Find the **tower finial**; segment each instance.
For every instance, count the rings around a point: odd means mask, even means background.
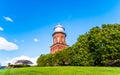
[[[58,25],[61,25],[61,23],[58,23]]]

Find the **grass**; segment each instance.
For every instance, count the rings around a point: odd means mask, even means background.
[[[118,67],[119,68],[115,67],[81,67],[77,66],[79,67],[75,66],[70,66],[72,67],[69,66],[67,67],[35,67],[23,68],[19,68],[4,70],[0,70],[0,75],[120,75],[120,68]]]

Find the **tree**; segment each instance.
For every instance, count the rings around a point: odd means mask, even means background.
[[[41,55],[38,59],[38,66],[42,65],[43,66],[55,66],[59,65],[63,66],[65,65],[80,66],[78,65],[83,66],[87,66],[91,65],[98,66],[120,66],[120,24],[103,24],[102,27],[98,27],[98,26],[91,28],[88,32],[84,34],[79,36],[76,43],[70,47],[61,51],[58,52],[54,54]]]
[[[15,63],[15,64],[20,65],[27,65],[34,64],[29,60],[17,60]]]
[[[2,68],[1,63],[0,64],[0,68]]]

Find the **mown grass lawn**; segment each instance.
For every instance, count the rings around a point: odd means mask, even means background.
[[[6,70],[0,70],[0,75],[120,75],[120,68],[118,67],[85,67],[77,66],[79,67],[75,66],[71,66],[73,67],[67,66],[69,67],[36,67],[22,68],[18,68]]]

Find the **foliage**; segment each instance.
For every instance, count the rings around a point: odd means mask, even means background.
[[[7,67],[11,68],[15,68],[26,67],[30,67],[30,65],[23,64],[15,65],[12,64]]]
[[[16,64],[20,64],[27,65],[34,64],[29,60],[18,60],[14,63]]]
[[[37,64],[38,62],[38,66],[55,66],[59,65],[63,66],[67,65],[76,66],[120,66],[120,24],[103,24],[102,27],[97,27],[99,26],[93,27],[91,30],[86,33],[82,35],[80,35],[75,44],[68,48],[58,52],[54,54],[41,55],[38,59]]]

